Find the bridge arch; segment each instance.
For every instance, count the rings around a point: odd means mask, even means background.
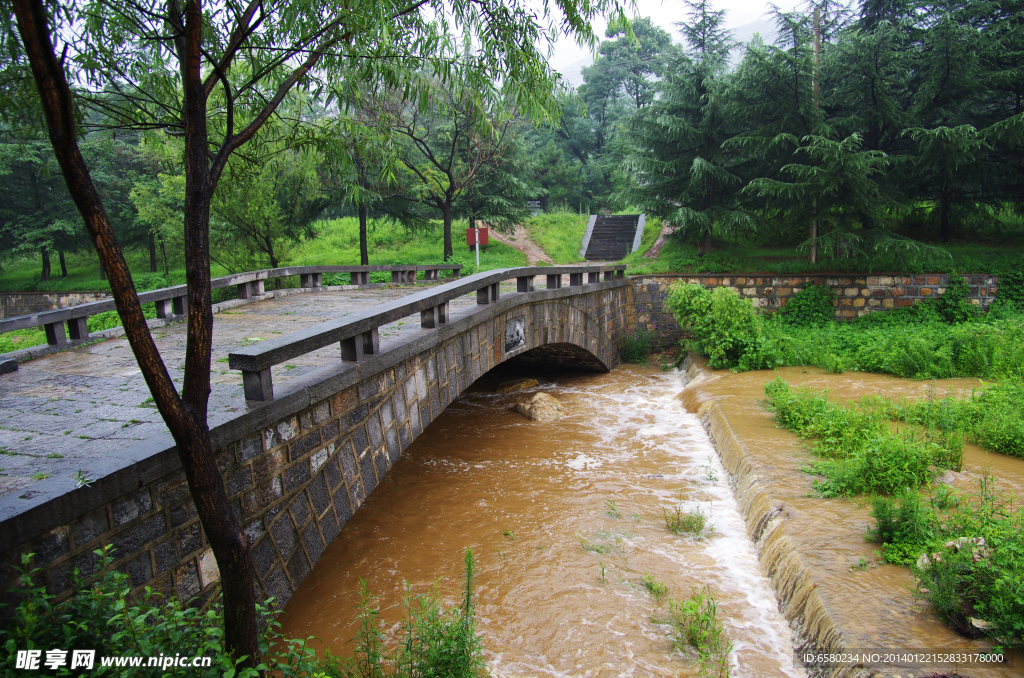
[[[412,442],[457,397],[493,367],[513,360],[606,371],[618,364],[617,344],[626,329],[629,288],[626,279],[595,279],[590,283],[492,297],[479,295],[477,304],[398,345],[290,379],[267,401],[250,403],[232,419],[212,423],[211,432],[229,497],[248,535],[261,594],[283,606],[351,517]],[[201,529],[174,446],[169,437],[152,439],[127,450],[96,476],[91,486],[77,489],[71,479],[53,483],[54,491],[20,495],[12,508],[0,503],[0,535],[8,546],[1,555],[36,553],[32,566],[40,568],[53,595],[69,595],[68,568],[95,572],[94,548],[105,542],[118,548],[112,566],[128,573],[135,593],[149,587],[187,599],[214,595],[220,582],[216,562]]]
[[[401,360],[386,360],[391,352],[381,352],[378,365],[360,363],[356,382],[266,427],[261,432],[254,468],[261,459],[282,459],[279,487],[275,485],[276,473],[242,497],[242,517],[258,524],[253,552],[260,583],[267,596],[275,596],[283,606],[323,552],[407,448],[440,413],[470,385],[493,368],[509,361],[608,371],[619,363],[617,343],[625,329],[626,287],[620,287],[581,294],[553,294],[547,299],[512,298],[495,304],[406,347]],[[236,445],[243,449],[256,444],[244,440]],[[288,400],[291,394],[285,393],[275,400]]]

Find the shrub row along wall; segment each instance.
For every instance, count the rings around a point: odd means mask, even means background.
[[[545,300],[516,304],[514,298],[493,303],[484,310],[366,361],[337,368],[332,374],[304,375],[310,383],[289,382],[275,401],[213,430],[218,460],[232,505],[250,539],[262,594],[284,604],[346,523],[418,434],[476,379],[502,361],[547,345],[556,345],[562,358],[576,350],[583,363],[609,369],[619,361],[616,343],[625,328],[628,287],[624,281],[603,283],[598,291],[573,295],[573,287],[549,291]],[[16,582],[15,564],[29,551],[51,593],[69,594],[69,572],[76,568],[85,576],[95,574],[100,561],[92,551],[108,543],[116,549],[114,567],[128,574],[135,594],[145,586],[186,599],[210,596],[216,589],[220,572],[199,523],[176,452],[164,442],[137,453],[142,459],[89,488],[76,489],[33,512],[9,518],[10,495],[0,500],[6,518],[0,525],[4,592]],[[38,530],[44,520],[61,520],[36,536],[24,540],[25,531]]]
[[[664,305],[668,287],[675,282],[700,284],[708,288],[725,287],[734,289],[743,297],[749,299],[755,307],[770,310],[779,308],[808,285],[826,285],[836,293],[835,312],[836,320],[848,320],[875,311],[909,306],[944,293],[949,283],[949,274],[931,274],[906,276],[886,275],[861,275],[831,276],[827,275],[773,276],[736,274],[732,275],[665,275],[631,278],[632,289],[631,312],[636,314],[635,326],[654,332],[660,346],[667,347],[678,341],[682,333],[672,314]],[[969,301],[985,309],[995,298],[998,287],[998,277],[983,275],[964,275],[964,279],[969,287]]]
[[[0,293],[0,318],[9,318],[21,315],[31,314],[60,309],[71,306],[105,300],[110,298],[110,293],[104,292],[60,293],[41,292],[20,292],[16,293]]]

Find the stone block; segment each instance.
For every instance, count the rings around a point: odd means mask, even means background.
[[[290,446],[290,460],[294,462],[304,457],[321,444],[321,437],[320,430],[315,430],[305,436],[294,441]]]
[[[849,297],[855,297],[859,295],[859,289],[855,287],[846,287],[843,292],[844,296]]]
[[[342,476],[338,464],[338,458],[336,454],[328,460],[324,467],[324,474],[329,489],[333,491],[342,481]]]
[[[252,549],[252,555],[254,563],[260,576],[264,576],[275,563],[277,559],[277,555],[273,548],[270,537],[266,537],[257,542]]]
[[[260,437],[250,437],[243,440],[238,447],[240,462],[244,462],[257,456],[263,451]]]
[[[861,298],[857,298],[853,300],[853,306],[859,308],[864,307],[866,303],[866,301],[862,296]]]
[[[310,570],[310,565],[303,552],[300,548],[295,554],[293,558],[288,562],[287,569],[293,587],[297,588]]]
[[[303,542],[311,565],[314,565],[319,559],[325,548],[324,542],[317,525],[313,520],[303,533]]]
[[[268,596],[273,597],[278,608],[282,608],[292,595],[292,588],[281,566],[271,571],[263,580],[263,584]]]
[[[922,287],[920,290],[920,296],[925,297],[930,296],[933,294],[933,290],[930,288],[926,287]]]
[[[163,513],[159,513],[137,525],[114,536],[111,543],[118,552],[116,557],[123,557],[136,552],[141,549],[147,544],[154,541],[167,532],[166,520]]]
[[[198,559],[198,565],[200,585],[204,589],[220,580],[219,567],[211,548],[201,553]]]
[[[309,486],[308,491],[309,497],[312,502],[316,517],[318,517],[330,507],[330,499],[324,474],[318,474],[312,481]]]
[[[150,553],[148,550],[137,557],[127,562],[123,567],[124,573],[128,575],[131,586],[135,587],[144,585],[152,579],[153,575],[153,571]]]
[[[189,561],[174,571],[174,584],[178,598],[186,604],[199,594],[201,588],[195,562]]]
[[[196,551],[202,546],[201,532],[199,523],[197,522],[185,528],[180,532],[177,537],[182,556],[187,556]]]
[[[283,485],[285,494],[290,494],[301,485],[307,482],[310,478],[310,468],[308,464],[300,462],[286,469],[283,474]]]
[[[298,497],[290,504],[289,511],[297,528],[301,528],[306,522],[310,516],[309,503],[304,493],[300,493]]]
[[[327,460],[329,452],[327,448],[323,448],[310,456],[310,463],[311,473],[315,473]]]
[[[352,387],[333,397],[330,401],[331,413],[336,416],[346,413],[358,404],[359,399],[356,387]]]
[[[333,541],[340,531],[340,528],[336,519],[333,511],[327,511],[320,522],[320,526],[326,545],[328,545]]]
[[[286,516],[282,516],[270,527],[270,533],[281,557],[286,560],[290,557],[297,545],[297,534],[291,520]]]
[[[179,562],[179,556],[174,541],[169,539],[155,546],[152,551],[157,574],[165,572]]]
[[[240,492],[244,491],[252,486],[252,473],[250,467],[246,467],[228,476],[225,481],[225,487],[228,497],[232,497]]]
[[[890,309],[894,307],[894,299],[883,299],[882,302],[883,308]]]
[[[36,565],[45,564],[53,561],[69,552],[70,546],[66,527],[61,527],[54,530],[36,542],[33,551],[35,553]],[[0,581],[4,581],[1,577]]]
[[[286,457],[284,449],[278,449],[261,456],[254,460],[251,466],[253,474],[254,480],[257,484],[266,482],[277,473],[286,464]]]

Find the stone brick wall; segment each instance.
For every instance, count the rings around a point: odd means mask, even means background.
[[[550,291],[547,299],[528,303],[502,300],[476,314],[373,358],[320,378],[297,391],[283,392],[272,402],[213,430],[218,460],[233,507],[250,539],[262,594],[283,606],[342,528],[421,431],[476,379],[502,361],[547,344],[574,346],[609,368],[618,363],[617,342],[626,327],[627,284],[606,282],[599,291],[573,296],[571,288]],[[147,461],[163,456],[158,469],[173,469],[147,481],[149,472],[128,466],[112,474],[127,491],[108,490],[109,497],[87,494],[92,490],[103,492],[103,483],[57,498],[55,512],[69,513],[72,498],[102,500],[102,505],[58,520],[49,513],[23,514],[25,522],[55,520],[60,523],[29,539],[3,544],[0,560],[5,592],[13,583],[21,552],[35,553],[31,566],[41,568],[43,580],[53,594],[68,593],[68,573],[77,567],[86,577],[97,572],[99,561],[92,551],[108,544],[116,548],[114,567],[128,574],[135,593],[146,586],[187,599],[208,598],[216,592],[219,573],[172,447],[147,451]],[[506,351],[506,329],[521,318],[525,336],[521,345]],[[33,528],[0,524],[4,536]]]
[[[836,320],[847,320],[875,311],[910,306],[922,300],[943,294],[949,284],[949,276],[945,274],[903,275],[811,275],[779,276],[735,274],[694,276],[681,274],[635,277],[630,279],[632,296],[631,312],[636,318],[630,325],[654,332],[660,346],[667,347],[677,342],[682,334],[674,317],[663,305],[668,287],[678,281],[703,285],[708,288],[729,287],[750,300],[755,307],[770,310],[779,308],[808,285],[826,285],[837,294],[835,309]],[[969,296],[970,302],[985,309],[994,301],[998,287],[998,277],[972,274],[963,276],[970,289]]]
[[[0,293],[0,318],[6,318],[64,308],[76,305],[109,299],[111,295],[107,292],[60,293],[56,292],[19,292],[17,293]]]

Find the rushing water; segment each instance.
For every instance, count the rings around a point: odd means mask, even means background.
[[[384,619],[397,622],[407,581],[414,592],[425,592],[436,583],[444,600],[460,599],[462,551],[472,547],[479,567],[477,621],[493,676],[695,676],[695,660],[672,648],[667,626],[656,623],[666,612],[639,583],[646,573],[665,583],[674,598],[687,597],[693,587],[709,586],[718,600],[727,635],[735,646],[730,658],[736,676],[804,676],[803,669],[793,663],[793,638],[758,563],[724,471],[699,420],[682,407],[680,374],[624,365],[604,375],[558,375],[539,386],[563,402],[569,414],[554,423],[529,422],[509,409],[523,394],[497,395],[493,389],[501,375],[487,375],[453,404],[414,443],[329,548],[286,607],[282,621],[288,637],[315,636],[336,654],[349,654],[361,577],[379,595]],[[661,508],[679,506],[684,511],[697,507],[709,516],[714,530],[702,540],[675,536],[666,529]],[[581,540],[611,549],[600,556],[583,548]],[[621,516],[610,515],[610,500]]]

